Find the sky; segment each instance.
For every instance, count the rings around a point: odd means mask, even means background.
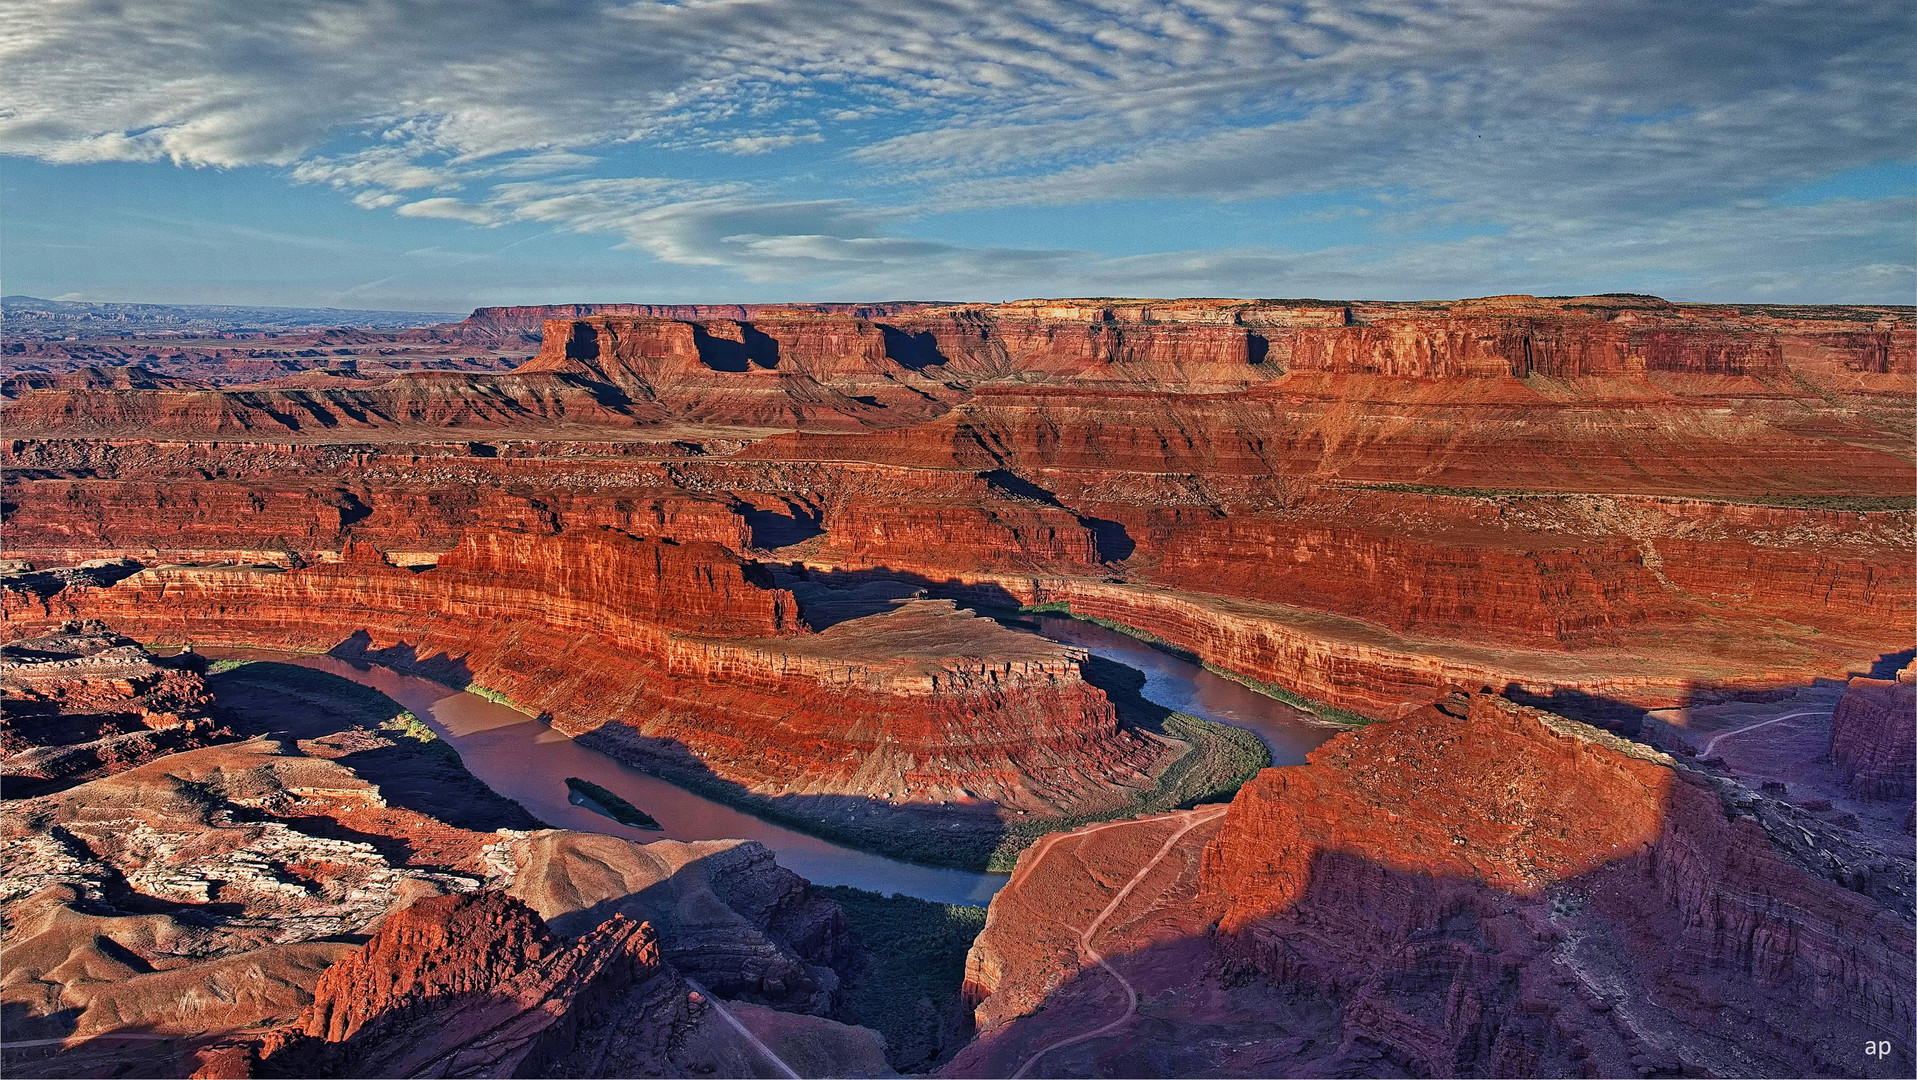
[[[1692,301],[1912,304],[1917,297],[1917,10],[1906,0],[1643,2],[1639,0],[673,0],[0,0],[0,289],[48,298],[458,311],[484,304],[925,299],[992,301],[1034,296],[1212,296],[1433,299],[1513,293],[1643,292]]]

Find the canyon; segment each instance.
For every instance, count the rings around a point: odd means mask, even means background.
[[[983,1030],[946,1075],[1901,1075],[1911,1067],[1898,1039],[1913,1021],[1909,857],[1882,897],[1857,890],[1853,877],[1779,846],[1772,834],[1831,826],[1748,790],[1719,771],[1493,695],[1458,696],[1330,740],[1303,765],[1265,771],[1224,809],[1102,826],[1051,839],[1026,854],[973,949],[966,978]],[[1866,1060],[1858,1048],[1875,1037],[1899,1046],[1887,1061]]]
[[[355,779],[353,739],[456,766],[379,724],[288,734],[219,698],[274,693],[190,659],[261,648],[382,665],[504,703],[586,748],[785,826],[926,865],[1014,871],[970,956],[964,992],[981,1037],[911,1065],[962,1075],[1762,1075],[1907,1075],[1910,1045],[1867,1063],[1851,1047],[1911,1026],[1911,641],[1917,628],[1917,310],[1507,296],[1448,302],[1055,299],[996,304],[574,305],[481,309],[462,322],[416,329],[314,329],[145,352],[133,339],[28,342],[1,357],[7,824],[10,855],[9,941],[36,942],[8,984],[8,1040],[67,1040],[44,1066],[74,1076],[139,1050],[112,1031],[181,1037],[180,1075],[516,1070],[566,1076],[766,1069],[733,1022],[825,1073],[898,1067],[841,1010],[857,960],[836,907],[753,844],[653,842],[550,829],[467,774]],[[1259,771],[1216,726],[1171,720],[1085,647],[1039,634],[1035,615],[1097,622],[1289,704],[1330,739],[1308,761]],[[158,991],[107,992],[88,971],[168,985],[259,970],[272,991],[214,1018],[168,1014]],[[226,883],[232,859],[272,868],[256,897]],[[282,880],[309,840],[326,869]],[[180,921],[184,904],[227,921],[218,933]],[[146,920],[101,947],[99,919]]]

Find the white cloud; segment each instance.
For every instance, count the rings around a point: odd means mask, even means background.
[[[722,152],[744,156],[759,155],[775,150],[797,145],[822,143],[825,139],[815,132],[794,135],[742,136],[706,143],[708,147]]]
[[[437,197],[399,205],[394,212],[403,217],[437,219],[459,221],[481,225],[492,225],[498,222],[498,215],[487,207],[470,204],[453,197]]]
[[[485,225],[519,221],[615,237],[668,263],[728,268],[746,281],[893,292],[894,281],[991,290],[1055,273],[1086,284],[1189,281],[1180,291],[1259,288],[1261,281],[1441,289],[1471,273],[1498,284],[1667,272],[1675,283],[1781,297],[1846,281],[1873,299],[1907,279],[1908,228],[1885,240],[1886,201],[1802,212],[1772,202],[1779,191],[1905,154],[1917,143],[1917,37],[1904,0],[1751,0],[1687,6],[1638,0],[1021,0],[595,0],[258,3],[254,0],[0,1],[0,149],[53,162],[165,161],[194,166],[281,166],[295,182],[332,186],[366,209]],[[914,214],[1147,199],[1209,202],[1274,198],[1340,192],[1384,240],[1299,255],[1253,249],[1127,257],[953,244],[888,235]],[[647,147],[754,156],[752,184],[678,175]],[[595,176],[634,158],[661,163],[649,176]],[[763,165],[798,149],[814,163],[785,175]],[[1440,227],[1469,234],[1464,240],[1417,239]],[[846,147],[830,167],[816,165],[824,145]],[[1876,213],[1877,234],[1852,227]]]

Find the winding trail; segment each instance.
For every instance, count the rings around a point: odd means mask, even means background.
[[[1053,1042],[1031,1055],[1012,1076],[1012,1080],[1022,1080],[1039,1059],[1051,1051],[1101,1036],[1125,1025],[1136,1016],[1138,996],[1135,987],[1092,945],[1092,938],[1105,920],[1111,916],[1131,892],[1170,851],[1181,838],[1195,828],[1224,815],[1229,806],[1221,806],[1214,809],[1181,812],[1187,820],[1163,844],[1153,857],[1144,864],[1079,935],[1079,951],[1118,981],[1126,994],[1127,1002],[1124,1013],[1118,1018],[1093,1030]],[[1025,870],[1036,867],[1050,852],[1053,841],[1121,826],[1145,824],[1138,821],[1113,822],[1083,831],[1049,838]]]
[[[795,1071],[744,1025],[718,998],[694,980],[686,979],[687,983],[705,999],[719,1014],[728,1023],[770,1062],[786,1080],[802,1080],[799,1074]]]
[[[1823,710],[1808,710],[1795,712],[1767,720],[1761,721],[1728,731],[1719,733],[1711,737],[1699,755],[1700,758],[1709,758],[1720,741],[1727,738],[1788,720],[1809,716],[1821,715]]]

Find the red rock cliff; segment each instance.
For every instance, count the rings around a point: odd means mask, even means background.
[[[811,634],[800,623],[795,598],[717,544],[638,539],[607,530],[546,536],[494,530],[473,532],[433,567],[393,567],[369,546],[351,545],[341,560],[290,570],[254,567],[156,567],[106,587],[72,586],[48,596],[13,589],[4,593],[10,635],[71,617],[105,617],[148,640],[354,652],[502,693],[523,710],[552,713],[556,725],[615,754],[715,775],[767,796],[853,796],[1088,813],[1116,807],[1150,782],[1147,775],[1166,747],[1120,726],[1108,700],[1080,676],[1080,652],[956,611],[948,601],[920,601]]]
[[[1239,793],[1220,823],[1204,812],[1082,831],[1028,852],[994,906],[967,968],[988,1035],[958,1058],[950,1075],[1001,1075],[1031,1064],[1035,1072],[1142,1074],[1173,1068],[1204,1074],[1600,1075],[1771,1072],[1794,1075],[1897,1075],[1907,1061],[1859,1062],[1854,1048],[1867,1038],[1893,1038],[1912,1023],[1912,930],[1907,910],[1890,910],[1796,862],[1741,805],[1754,796],[1679,767],[1658,752],[1486,694],[1335,737],[1300,766],[1268,770]],[[1112,1021],[1113,971],[1137,993],[1140,1022]]]
[[[1917,687],[1905,680],[1852,679],[1831,718],[1831,757],[1839,767],[1849,772],[1852,789],[1865,797],[1909,800],[1917,790],[1917,743]]]
[[[321,975],[311,1006],[289,1027],[268,1038],[260,1072],[266,1075],[401,1076],[444,1075],[512,1075],[540,1071],[572,1053],[583,1031],[608,1023],[669,1029],[678,1016],[669,1000],[634,1015],[629,991],[661,976],[664,970],[650,926],[617,916],[571,943],[555,938],[529,908],[502,893],[487,893],[433,897],[388,915],[370,941]]]

